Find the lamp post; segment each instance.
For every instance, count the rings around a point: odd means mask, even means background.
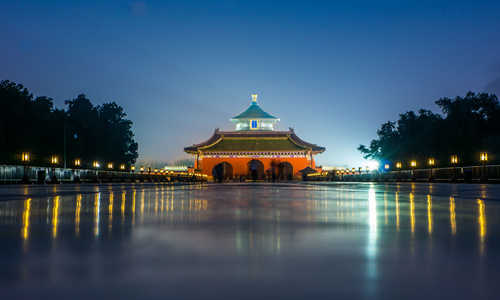
[[[51,162],[53,166],[53,174],[51,179],[51,183],[55,183],[53,184],[59,183],[59,182],[56,176],[55,169],[58,163],[58,157],[57,155],[53,155],[51,158]]]
[[[149,167],[147,168],[148,172],[148,182],[152,182],[151,177],[151,167]]]
[[[156,167],[154,170],[154,181],[157,182],[158,181],[157,178],[158,169]]]
[[[81,160],[78,158],[77,157],[74,161],[74,165],[76,170],[75,171],[74,183],[80,183],[81,181],[79,175],[79,169],[81,165]]]
[[[108,182],[112,182],[111,183],[113,182],[112,176],[112,173],[111,173],[113,169],[113,164],[111,161],[110,164],[109,162],[107,166],[108,168]]]
[[[430,171],[430,175],[428,181],[430,182],[434,182],[435,178],[434,178],[432,170],[435,163],[434,158],[430,158],[429,161]]]
[[[480,183],[487,183],[488,180],[486,174],[485,162],[489,159],[488,158],[487,152],[484,151],[480,153],[480,160],[482,163],[482,175],[480,179]]]
[[[415,172],[416,162],[415,160],[412,160],[410,164],[412,168],[412,172],[411,181],[414,182],[416,181],[416,176],[414,170]]]
[[[140,170],[141,175],[140,182],[144,182],[143,177],[144,167],[142,166],[141,165]]]
[[[100,183],[99,179],[98,181],[98,177],[97,174],[98,176],[97,170],[99,167],[99,163],[98,161],[94,161],[93,164],[94,170],[93,183]]]
[[[132,165],[130,168],[131,173],[132,171],[132,177],[131,182],[135,182],[135,178],[134,174],[135,170],[135,165]]]
[[[29,154],[29,153],[30,152],[22,152],[22,156],[21,159],[24,165],[24,173],[21,181],[23,185],[24,184],[28,184],[30,183],[28,175]]]
[[[160,181],[164,181],[163,175],[164,173],[164,169],[160,169]]]
[[[397,167],[398,172],[397,176],[396,181],[401,181],[401,177],[400,172],[402,166],[401,162],[397,162],[396,165],[396,169]]]
[[[458,161],[457,155],[451,155],[451,162],[453,166],[453,174],[450,180],[450,182],[455,183],[457,182],[456,171],[456,165]]]
[[[387,162],[384,166],[385,171],[384,178],[386,182],[390,180],[389,179],[388,176],[390,176],[386,173],[388,173],[390,168],[390,164],[387,164]]]

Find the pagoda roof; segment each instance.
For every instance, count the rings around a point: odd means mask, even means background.
[[[253,101],[250,106],[249,108],[239,115],[229,120],[234,121],[236,121],[240,119],[274,119],[278,120],[279,119],[271,115],[266,112],[258,105],[257,101]]]
[[[290,131],[220,131],[216,129],[211,137],[207,141],[184,148],[184,151],[191,154],[196,154],[203,151],[284,151],[312,151],[315,155],[324,152],[326,148],[311,144],[301,140],[294,132],[292,128]]]

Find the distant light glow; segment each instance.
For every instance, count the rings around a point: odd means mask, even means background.
[[[367,166],[367,171],[368,169],[371,170],[377,170],[379,167],[379,163],[375,161],[370,161]]]

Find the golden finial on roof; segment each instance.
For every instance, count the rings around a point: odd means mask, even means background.
[[[252,102],[257,102],[257,94],[252,94]]]

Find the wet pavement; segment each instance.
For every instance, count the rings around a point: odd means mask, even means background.
[[[5,299],[87,299],[111,297],[115,299],[360,299],[497,299],[500,294],[500,185],[361,183],[233,183],[227,184],[196,184],[190,185],[140,184],[28,186],[0,186],[0,298]]]

